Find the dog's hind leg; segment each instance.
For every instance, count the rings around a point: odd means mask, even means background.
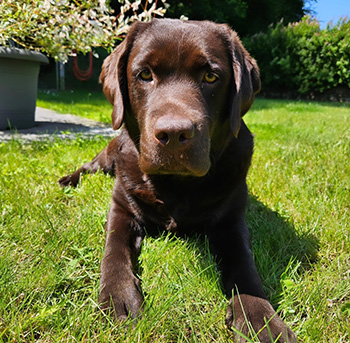
[[[109,143],[107,147],[94,157],[92,161],[86,163],[71,174],[65,176],[59,179],[58,183],[63,187],[70,186],[76,187],[79,182],[81,174],[91,173],[95,173],[99,170],[107,174],[107,173],[115,177],[115,167],[116,155],[118,147],[118,136]]]

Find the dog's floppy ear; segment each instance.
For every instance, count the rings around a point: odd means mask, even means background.
[[[230,29],[230,52],[232,59],[233,74],[232,87],[232,91],[230,107],[230,125],[233,133],[237,138],[241,123],[241,118],[250,108],[253,103],[256,94],[260,89],[260,76],[259,69],[255,61],[246,50],[235,32]]]
[[[124,41],[104,60],[99,80],[103,85],[103,90],[108,100],[113,106],[112,119],[113,129],[115,130],[119,129],[122,124],[124,116],[125,106],[128,101],[127,78],[126,70],[127,68],[128,57],[134,41],[144,23],[137,22],[132,25]]]

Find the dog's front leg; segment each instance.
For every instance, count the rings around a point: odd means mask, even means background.
[[[269,302],[266,298],[259,275],[258,275],[250,249],[249,233],[243,215],[242,215],[235,220],[229,219],[221,223],[221,229],[216,231],[209,238],[211,249],[217,256],[223,279],[223,284],[226,292],[229,297],[234,293],[227,310],[226,323],[229,328],[233,326],[246,336],[254,337],[257,332],[259,341],[264,343],[277,342],[296,342],[295,335],[286,325],[277,314]],[[235,341],[240,342],[246,342],[245,338],[237,334]]]
[[[105,250],[101,265],[100,291],[99,300],[102,310],[111,310],[118,320],[122,320],[128,317],[134,318],[138,316],[143,304],[143,298],[140,285],[140,280],[135,276],[134,271],[140,251],[142,240],[144,236],[143,230],[125,209],[113,200],[108,216],[106,227],[106,237]]]

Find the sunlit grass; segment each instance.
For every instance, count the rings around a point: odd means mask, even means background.
[[[0,143],[1,164],[0,177],[0,342],[228,342],[233,335],[223,326],[227,301],[221,292],[219,278],[214,262],[204,245],[194,240],[184,241],[166,236],[145,239],[141,256],[142,278],[146,302],[143,318],[135,325],[115,325],[107,318],[102,318],[97,309],[99,266],[104,246],[104,223],[109,206],[114,179],[101,174],[85,176],[80,187],[62,189],[56,184],[59,178],[89,160],[109,142],[100,136],[90,140],[79,136],[76,140],[58,140],[25,144],[20,141]],[[258,100],[245,118],[249,127],[255,135],[256,148],[248,179],[251,196],[247,217],[252,236],[254,256],[267,293],[275,307],[279,309],[286,321],[298,335],[300,342],[348,342],[350,338],[350,215],[350,106],[289,101]],[[81,93],[66,97],[61,112],[71,112],[79,107],[83,108],[81,115],[97,119],[94,113],[110,110],[110,105],[100,95],[88,95]],[[48,98],[40,106],[56,107],[56,101]]]
[[[102,92],[91,92],[75,90],[73,91],[68,90],[63,92],[49,91],[40,91],[38,95],[37,106],[46,108],[65,114],[72,114],[86,118],[107,123],[111,123],[112,106],[111,106]]]

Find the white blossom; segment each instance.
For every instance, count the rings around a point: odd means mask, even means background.
[[[165,0],[159,1],[160,5],[156,6],[154,0],[142,1],[117,0],[122,4],[118,16],[113,15],[105,0],[78,0],[74,1],[64,0],[36,0],[25,2],[14,0],[0,1],[0,45],[9,45],[14,42],[23,47],[43,52],[52,57],[65,63],[74,50],[85,53],[91,51],[93,47],[103,47],[112,49],[121,36],[126,33],[131,23],[136,20],[150,21],[153,16],[163,16],[168,6]]]

